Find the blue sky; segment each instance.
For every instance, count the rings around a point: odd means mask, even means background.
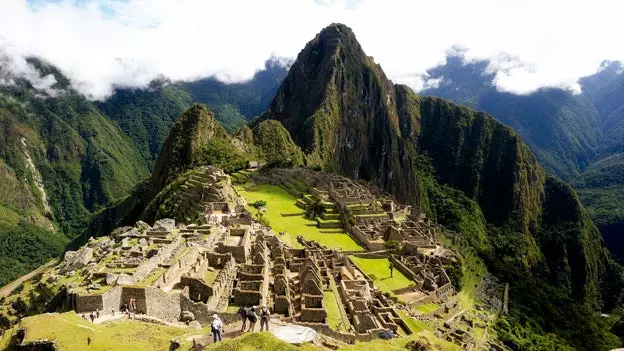
[[[8,67],[23,67],[15,74],[24,74],[24,56],[38,56],[59,67],[71,80],[74,87],[92,98],[101,99],[109,95],[114,85],[143,87],[156,77],[163,75],[173,80],[189,80],[214,74],[224,81],[239,81],[249,78],[271,55],[292,58],[324,27],[333,22],[343,22],[353,29],[364,50],[378,62],[393,81],[408,84],[418,91],[425,83],[427,68],[444,63],[447,52],[455,47],[461,47],[467,60],[488,59],[491,63],[488,70],[496,75],[495,83],[500,90],[524,94],[545,86],[578,89],[577,79],[595,72],[603,60],[624,60],[624,46],[613,44],[624,28],[620,17],[624,10],[624,2],[612,0],[470,0],[124,0],[0,0],[0,55],[7,57]]]

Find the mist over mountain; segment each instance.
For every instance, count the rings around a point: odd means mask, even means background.
[[[214,78],[207,78],[192,82],[153,81],[146,89],[128,89],[118,88],[110,98],[103,101],[91,101],[71,87],[70,80],[55,67],[35,58],[30,58],[25,66],[9,67],[10,61],[0,60],[0,122],[2,129],[0,136],[0,217],[2,221],[0,236],[3,240],[13,239],[0,246],[0,260],[4,266],[0,275],[0,285],[32,269],[51,257],[60,255],[66,243],[81,233],[88,225],[92,214],[127,196],[135,185],[149,176],[164,141],[177,117],[195,102],[206,104],[214,111],[215,117],[230,132],[237,130],[249,120],[265,110],[287,71],[288,60],[275,58],[267,61],[264,70],[258,71],[250,81],[227,85]],[[15,75],[16,69],[24,74]],[[40,249],[31,251],[32,246]]]
[[[583,91],[579,94],[563,89],[541,89],[532,94],[518,95],[498,91],[494,84],[495,74],[488,70],[489,61],[468,61],[460,55],[448,57],[445,64],[433,68],[428,71],[427,79],[434,81],[438,85],[424,90],[420,94],[443,97],[489,113],[502,122],[514,128],[522,137],[545,168],[573,185],[578,191],[591,216],[600,229],[609,248],[620,257],[624,252],[624,218],[623,214],[624,204],[618,195],[622,190],[622,153],[624,149],[624,105],[621,98],[624,94],[624,76],[621,62],[615,61],[605,61],[594,75],[581,78],[579,83]]]

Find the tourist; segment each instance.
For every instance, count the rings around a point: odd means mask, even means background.
[[[211,329],[213,334],[213,342],[216,343],[217,341],[221,341],[221,335],[223,331],[223,322],[222,322],[217,314],[213,314],[213,320],[211,325]]]
[[[393,263],[391,260],[389,264],[390,274],[391,279],[393,276],[393,270],[394,268]]]
[[[247,319],[247,314],[248,312],[245,304],[242,306],[241,306],[237,312],[238,315],[241,320],[242,325],[241,329],[241,333],[243,333],[245,331]]]
[[[87,345],[89,346],[90,345],[92,340],[90,336],[88,336],[87,339]]]
[[[265,325],[266,327],[266,331],[269,331],[269,323],[270,313],[268,308],[266,304],[262,307],[260,316],[261,320],[261,330],[259,331],[264,331]]]
[[[91,312],[89,316],[90,319],[93,324],[95,317],[93,312]]]
[[[255,325],[257,321],[256,306],[252,306],[250,310],[247,314],[247,318],[249,322],[249,325],[248,332],[254,332],[255,330]]]
[[[96,318],[98,318],[99,320],[100,316],[99,307],[98,309],[97,307],[96,312]]]
[[[111,309],[112,316],[115,316],[115,310],[116,309],[112,308]]]

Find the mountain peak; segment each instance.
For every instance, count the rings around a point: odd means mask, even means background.
[[[194,162],[197,154],[204,145],[214,138],[229,140],[229,136],[225,130],[215,118],[213,113],[207,109],[204,105],[196,104],[188,109],[177,119],[172,128],[169,135],[165,141],[156,163],[152,177],[150,187],[152,194],[156,194],[169,182],[177,176],[180,172],[190,168]]]
[[[363,51],[354,33],[350,27],[340,23],[332,23],[319,32],[315,38],[310,42],[302,52],[303,53],[310,49],[317,51],[320,50],[320,53],[327,53],[331,54],[335,53],[338,48],[352,48],[357,52],[363,54]]]

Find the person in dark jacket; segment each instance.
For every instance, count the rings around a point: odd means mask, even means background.
[[[263,306],[260,313],[261,325],[261,330],[259,331],[264,331],[265,326],[266,327],[266,331],[269,331],[269,323],[270,313],[268,308],[267,305],[263,305]]]
[[[241,333],[245,331],[246,327],[248,310],[247,312],[247,310],[246,305],[242,305],[237,312],[238,315],[241,320],[242,325],[241,329]]]
[[[258,317],[256,312],[256,308],[254,305],[249,311],[247,315],[247,320],[249,321],[249,325],[248,332],[254,332],[255,330],[255,326]]]

